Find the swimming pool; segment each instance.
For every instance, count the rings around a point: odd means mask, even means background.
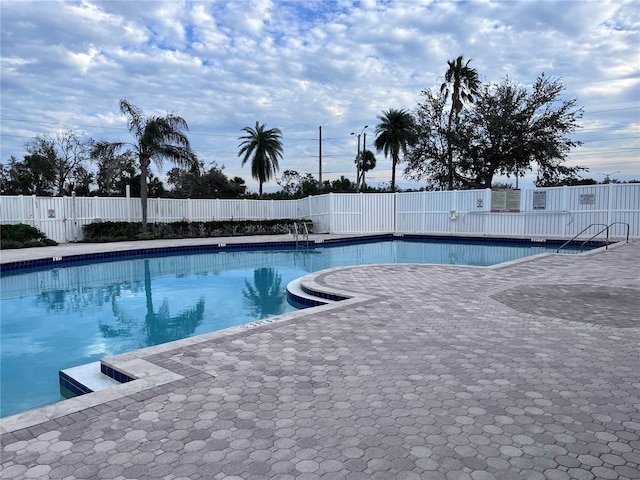
[[[510,243],[420,241],[388,239],[315,248],[283,249],[277,248],[243,251],[235,247],[214,252],[166,256],[143,256],[126,260],[80,264],[24,272],[4,273],[0,279],[0,374],[1,380],[0,417],[11,415],[61,400],[58,379],[59,370],[96,361],[104,357],[247,323],[294,310],[287,302],[285,290],[287,283],[308,273],[336,266],[381,263],[431,263],[487,266],[545,252],[554,252],[558,245]]]

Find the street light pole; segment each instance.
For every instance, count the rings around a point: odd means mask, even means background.
[[[363,134],[365,129],[368,128],[368,125],[365,125],[359,135],[354,132],[351,132],[351,135],[355,135],[357,138],[357,154],[356,161],[357,169],[356,188],[356,192],[359,192],[360,185],[360,165],[361,161],[360,156],[360,138]],[[366,133],[364,139],[366,144]]]
[[[618,171],[610,173],[597,173],[598,175],[602,175],[605,177],[603,183],[605,184],[609,184],[610,182],[610,176],[611,176],[617,173],[621,173]]]

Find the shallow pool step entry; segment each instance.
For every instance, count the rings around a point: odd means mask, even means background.
[[[88,364],[82,365],[59,371],[60,391],[63,397],[69,398],[106,389],[124,383],[113,378],[102,372],[103,367],[100,361],[96,361]]]
[[[60,391],[63,397],[69,398],[106,389],[133,380],[133,379],[104,365],[99,361],[69,368],[59,371]],[[349,298],[333,294],[318,292],[303,286],[302,277],[290,282],[286,288],[288,302],[293,306],[300,309],[334,303]]]
[[[329,294],[322,292],[315,291],[307,287],[305,287],[303,283],[304,277],[292,281],[286,286],[288,304],[300,309],[333,303],[350,298],[333,294]]]

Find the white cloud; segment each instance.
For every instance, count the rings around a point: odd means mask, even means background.
[[[480,2],[386,1],[337,2],[248,0],[235,2],[186,1],[102,2],[85,0],[69,2],[7,0],[0,3],[2,28],[2,162],[12,155],[21,156],[28,136],[63,128],[80,128],[96,139],[127,139],[128,133],[118,111],[118,100],[125,97],[147,112],[161,114],[171,111],[183,116],[190,124],[192,144],[203,160],[224,163],[228,176],[240,175],[255,188],[247,167],[242,169],[236,153],[240,129],[257,121],[283,130],[285,153],[280,170],[294,168],[317,173],[317,126],[323,125],[324,178],[354,174],[355,139],[348,134],[368,124],[368,145],[372,141],[378,114],[389,108],[414,108],[422,89],[439,86],[448,60],[463,53],[486,81],[498,81],[505,76],[529,86],[541,72],[564,79],[567,97],[586,107],[581,138],[610,136],[610,145],[598,143],[599,155],[586,157],[607,169],[607,151],[619,151],[616,135],[638,123],[638,84],[640,80],[640,14],[634,1],[585,2],[579,1]],[[378,167],[368,177],[389,181],[391,161],[378,154]],[[630,176],[640,177],[637,164],[627,163]],[[579,161],[588,143],[574,154]],[[632,151],[637,159],[638,138]],[[614,110],[610,113],[587,113]]]

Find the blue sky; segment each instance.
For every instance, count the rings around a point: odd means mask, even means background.
[[[97,140],[131,140],[117,103],[123,97],[152,114],[176,113],[188,120],[192,147],[204,162],[217,161],[229,176],[242,176],[254,192],[258,186],[237,156],[241,128],[260,122],[283,131],[284,153],[279,172],[289,169],[318,174],[318,127],[322,125],[323,179],[333,179],[343,175],[355,180],[356,138],[349,134],[369,124],[367,143],[371,147],[378,114],[390,108],[415,109],[423,89],[439,87],[449,59],[464,54],[486,82],[499,82],[504,76],[529,87],[540,73],[563,79],[566,99],[576,97],[585,112],[577,138],[585,143],[571,153],[569,164],[589,167],[584,176],[602,180],[605,173],[622,180],[640,177],[640,3],[636,1],[380,1],[321,1],[229,0],[213,2],[189,1],[55,1],[1,0],[1,161],[6,162],[12,154],[22,159],[24,144],[36,135],[74,128]],[[379,153],[377,168],[366,177],[370,183],[391,181],[391,161]],[[399,178],[400,188],[414,188],[422,185]],[[264,186],[266,191],[279,189],[274,180]],[[520,183],[526,187],[535,177],[535,171]],[[166,163],[160,175],[172,167]]]

